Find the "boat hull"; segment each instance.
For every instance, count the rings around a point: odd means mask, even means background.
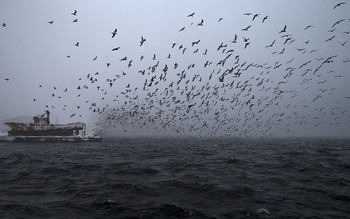
[[[84,130],[85,123],[76,123],[52,125],[26,125],[22,123],[4,123],[12,129],[8,132],[9,137],[10,136],[73,136],[78,134],[80,130]]]
[[[98,136],[88,136],[84,137],[78,136],[0,136],[0,142],[49,142],[98,142],[102,141],[102,138]]]

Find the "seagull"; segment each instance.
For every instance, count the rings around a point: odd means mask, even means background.
[[[331,41],[335,36],[334,34],[333,36],[326,40],[324,41],[326,42]]]
[[[262,21],[263,24],[264,22],[269,16],[268,15],[264,17]]]
[[[315,26],[309,25],[307,27],[306,26],[304,30],[307,30],[309,28],[313,28]]]
[[[285,24],[284,28],[278,33],[286,32],[286,30],[287,26]]]
[[[117,48],[113,48],[112,51],[117,51],[121,48],[119,47],[115,47]]]
[[[344,45],[349,41],[345,41],[344,43],[339,42],[342,46],[346,46]]]
[[[269,45],[265,46],[265,48],[272,47],[274,45],[275,41],[275,40]]]
[[[345,2],[341,2],[341,3],[336,4],[333,9],[334,9],[342,5],[343,4],[347,4]]]
[[[94,62],[97,58],[97,57],[96,55],[95,58],[93,60]]]
[[[219,21],[223,20],[223,18],[219,18],[218,22],[221,22]]]
[[[3,22],[2,26],[5,27],[6,27],[6,23]]]
[[[253,17],[252,21],[255,21],[253,20],[261,14],[255,14]]]
[[[200,42],[200,40],[192,42],[192,47]]]
[[[73,23],[78,22],[78,19],[74,19],[76,20],[73,20]]]
[[[110,34],[112,34],[112,38],[114,38],[117,33],[117,29],[115,27],[115,30]]]
[[[204,20],[202,19],[201,18],[201,22],[196,25],[199,26],[203,26],[203,24]]]
[[[77,12],[75,9],[73,13],[70,14],[76,16]]]
[[[234,43],[237,43],[237,34],[235,34],[235,37],[233,41],[230,42]]]
[[[195,12],[192,13],[187,16],[188,17],[193,17],[195,13]]]
[[[241,30],[243,31],[248,31],[248,29],[252,26],[250,25],[245,28]]]
[[[76,115],[74,114],[73,114],[69,117],[71,118]]]
[[[146,40],[147,39],[145,39],[141,36],[140,46],[142,46]]]
[[[9,81],[9,78],[4,78],[4,80]]]
[[[79,47],[79,43],[78,41],[75,45],[75,46]]]
[[[346,20],[342,19],[338,21],[333,24],[332,28],[333,28],[338,24],[341,22],[345,21]]]
[[[285,48],[283,48],[281,52],[278,53],[279,55],[284,54]]]
[[[50,21],[47,23],[52,24],[53,24],[53,21]]]
[[[179,31],[180,32],[184,30],[185,28],[186,27],[182,27]]]

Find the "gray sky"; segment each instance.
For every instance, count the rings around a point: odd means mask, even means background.
[[[167,133],[213,135],[350,135],[350,94],[348,86],[350,79],[349,73],[350,61],[350,19],[350,3],[342,4],[333,9],[340,1],[176,1],[175,1],[10,1],[0,0],[0,23],[7,26],[0,26],[0,121],[18,116],[39,114],[48,108],[53,116],[53,121],[62,123],[79,121],[86,122],[92,126],[97,123],[104,128],[115,126],[121,132],[156,133],[163,131]],[[160,80],[165,64],[168,68],[166,80]],[[145,81],[149,84],[153,76],[157,76],[152,85],[143,89]],[[182,71],[186,72],[186,78],[178,83]],[[154,73],[147,69],[159,62]],[[217,64],[231,53],[224,65]],[[98,80],[93,83],[87,78],[88,74]],[[238,78],[233,75],[239,68],[241,73]],[[224,71],[233,68],[233,72],[223,75]],[[140,46],[141,35],[147,40]],[[117,28],[117,34],[113,39],[111,33]],[[135,111],[140,113],[132,116],[126,113]],[[111,88],[107,79],[115,80]],[[213,63],[204,69],[206,61]],[[278,33],[287,25],[286,32]],[[245,49],[244,37],[249,43]],[[237,34],[237,44],[232,42]],[[221,43],[226,46],[217,50]],[[203,18],[203,27],[198,25]],[[126,56],[128,61],[119,61]],[[145,75],[140,74],[140,70],[145,70]],[[94,109],[104,113],[93,113]],[[193,18],[187,16],[194,12]],[[107,119],[111,114],[116,117]],[[248,31],[241,30],[249,26]],[[155,92],[154,97],[147,96]],[[97,105],[90,108],[93,102]],[[259,15],[253,20],[255,13]],[[191,44],[199,40],[199,44]],[[129,68],[129,60],[133,60]],[[265,48],[274,42],[273,46]],[[118,51],[111,50],[120,47]],[[176,62],[178,67],[173,69]],[[156,60],[152,59],[155,53]]]

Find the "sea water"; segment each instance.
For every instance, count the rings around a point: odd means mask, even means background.
[[[350,139],[294,138],[263,138],[259,139],[241,138],[223,139],[171,138],[108,138],[100,142],[74,143],[20,143],[0,142],[0,218],[150,218],[282,218],[286,217],[305,218],[350,218]]]

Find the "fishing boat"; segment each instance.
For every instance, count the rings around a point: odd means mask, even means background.
[[[12,129],[7,132],[7,136],[0,136],[0,140],[3,141],[58,141],[56,142],[63,141],[73,142],[82,141],[102,141],[101,137],[97,135],[90,136],[86,135],[86,124],[81,122],[74,123],[60,124],[50,124],[50,113],[47,109],[43,114],[33,117],[33,122],[29,123],[9,122],[3,123]]]

